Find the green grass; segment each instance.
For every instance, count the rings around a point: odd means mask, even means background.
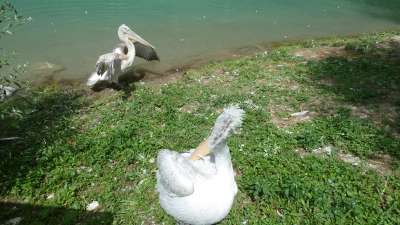
[[[191,70],[178,82],[157,87],[138,85],[127,100],[122,93],[110,92],[97,100],[81,91],[49,87],[39,90],[26,102],[3,103],[0,107],[3,117],[0,122],[0,137],[18,136],[22,139],[0,144],[0,223],[14,217],[23,217],[22,224],[174,224],[173,220],[161,210],[155,188],[156,157],[159,150],[165,148],[183,152],[198,145],[205,138],[222,108],[231,104],[238,104],[247,112],[241,132],[229,140],[239,191],[231,214],[220,224],[400,224],[400,139],[397,135],[400,131],[399,107],[400,103],[400,62],[394,57],[395,49],[376,48],[376,43],[386,43],[386,39],[397,33],[384,33],[348,38],[328,39],[285,45],[264,53],[238,59],[211,63],[195,70]],[[334,157],[299,156],[296,149],[311,150],[330,145],[338,151],[353,154],[365,160],[382,153],[392,157],[391,174],[383,175],[373,170],[350,165]],[[348,55],[334,56],[319,60],[308,60],[292,55],[293,51],[305,48],[318,48],[324,46],[344,46]],[[311,120],[299,123],[293,122],[289,114],[304,110],[313,111]],[[95,199],[102,207],[95,213],[85,212],[85,207]],[[359,117],[359,108],[368,115]],[[20,111],[11,110],[16,103]],[[54,194],[54,198],[46,199],[49,194]]]

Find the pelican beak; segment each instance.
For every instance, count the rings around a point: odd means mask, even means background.
[[[128,40],[134,43],[137,41],[132,37],[130,36],[129,35]]]
[[[210,149],[208,145],[208,141],[206,140],[200,144],[192,154],[190,158],[192,160],[198,160],[211,153]]]
[[[133,43],[138,42],[144,45],[152,48],[155,49],[155,47],[141,37],[137,34],[131,30],[129,30],[127,35],[129,40]]]

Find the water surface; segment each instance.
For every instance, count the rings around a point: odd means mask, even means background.
[[[92,0],[88,1],[76,0],[15,0],[14,3],[22,15],[29,16],[33,19],[29,24],[19,27],[14,34],[1,40],[1,45],[7,49],[16,51],[18,60],[33,65],[41,65],[46,61],[66,68],[56,76],[79,78],[87,76],[93,69],[95,61],[100,54],[110,51],[118,42],[116,30],[120,24],[125,23],[156,47],[163,62],[154,67],[166,68],[185,63],[201,55],[209,55],[242,46],[265,42],[336,35],[343,35],[399,28],[400,1],[390,0],[266,0],[130,0]],[[136,63],[144,63],[139,59]]]

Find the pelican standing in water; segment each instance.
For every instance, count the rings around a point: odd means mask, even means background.
[[[136,56],[140,57],[149,61],[154,60],[160,60],[155,50],[155,47],[134,32],[127,26],[124,24],[119,27],[117,32],[119,40],[123,43],[113,50],[113,52],[104,54],[99,57],[96,64],[96,71],[89,78],[87,82],[87,86],[94,88],[100,84],[118,84],[118,78],[132,71],[133,65],[134,60]]]

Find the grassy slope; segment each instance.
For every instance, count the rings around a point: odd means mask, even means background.
[[[399,175],[400,140],[391,134],[399,130],[400,119],[387,112],[387,108],[399,112],[400,64],[387,56],[394,52],[374,48],[376,42],[380,42],[393,34],[386,33],[353,38],[321,40],[280,47],[267,53],[207,65],[199,69],[191,71],[179,82],[158,87],[138,86],[130,98],[125,99],[118,92],[94,101],[78,92],[49,88],[32,98],[32,104],[24,106],[21,113],[13,113],[13,117],[0,121],[1,137],[17,135],[23,139],[9,143],[2,142],[0,148],[0,197],[0,222],[21,215],[24,224],[173,224],[173,220],[164,213],[159,206],[155,189],[155,159],[159,149],[165,148],[183,151],[196,146],[208,133],[221,109],[230,104],[238,104],[246,110],[246,117],[241,133],[229,140],[240,190],[231,213],[221,224],[400,224],[400,179]],[[295,150],[308,151],[331,144],[338,151],[349,152],[367,160],[378,153],[389,154],[393,159],[391,175],[383,176],[374,171],[352,166],[332,157],[299,157]],[[348,55],[309,62],[290,53],[297,49],[347,45]],[[306,110],[314,112],[312,120],[302,123],[290,122],[290,113]],[[84,208],[94,200],[100,201],[101,209],[95,213],[85,213]],[[371,116],[359,118],[348,106],[356,106],[371,112]],[[11,109],[3,103],[2,110]],[[52,193],[54,198],[46,199]]]

